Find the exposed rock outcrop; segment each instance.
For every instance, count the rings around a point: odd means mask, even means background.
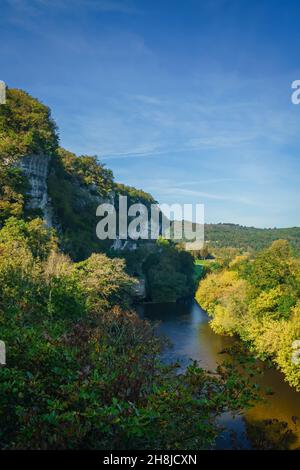
[[[138,277],[140,278],[136,278],[137,282],[134,287],[134,296],[139,300],[145,300],[146,296],[146,282],[144,277]]]
[[[47,226],[51,227],[53,225],[52,218],[52,207],[48,195],[47,180],[50,157],[40,154],[36,155],[29,155],[24,157],[20,162],[20,167],[25,175],[28,179],[30,187],[28,194],[29,197],[28,208],[35,209],[42,209],[44,220]]]
[[[32,209],[41,209],[45,224],[49,227],[55,226],[59,231],[61,227],[60,221],[54,216],[54,212],[49,195],[47,183],[50,161],[51,157],[43,154],[34,154],[23,157],[19,164],[22,171],[28,180],[30,188],[28,192],[29,199],[27,204],[27,208]],[[94,206],[104,203],[116,204],[116,193],[112,191],[104,197],[100,196],[97,188],[94,184],[88,185],[84,185],[74,179],[72,183],[73,184],[74,194],[73,200],[74,210],[80,212]],[[132,239],[124,240],[116,239],[112,244],[112,249],[119,251],[127,250],[132,251],[137,250],[138,242]],[[151,238],[151,227],[149,220],[148,225],[148,234],[149,238],[147,241],[151,246],[154,242]],[[161,231],[161,223],[158,218],[157,232]],[[62,193],[61,197],[65,197]]]

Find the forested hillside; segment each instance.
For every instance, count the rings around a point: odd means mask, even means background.
[[[218,224],[205,224],[205,239],[208,244],[213,247],[232,247],[246,251],[253,250],[260,250],[267,247],[274,241],[280,239],[284,239],[290,242],[291,246],[298,251],[300,251],[300,227],[262,229],[253,227],[249,227],[227,223],[222,223]]]
[[[193,276],[192,258],[180,248],[171,243],[139,242],[131,242],[115,247],[112,240],[99,240],[96,235],[96,226],[99,220],[96,216],[96,207],[103,202],[113,202],[118,212],[118,195],[125,195],[128,199],[128,205],[135,203],[144,203],[147,207],[156,202],[151,195],[142,190],[127,186],[115,181],[112,171],[102,164],[96,156],[82,155],[78,156],[59,146],[58,128],[52,119],[50,109],[22,90],[7,89],[7,104],[0,106],[0,228],[11,217],[28,221],[38,217],[44,219],[49,226],[55,229],[59,247],[75,261],[84,260],[93,253],[105,253],[111,257],[121,257],[127,260],[126,271],[132,275],[139,276],[145,284],[147,290],[143,295],[152,300],[160,300],[173,301],[182,296],[192,295],[195,287]],[[155,268],[158,252],[161,259],[159,271]]]

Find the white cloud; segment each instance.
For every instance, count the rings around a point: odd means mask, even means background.
[[[177,187],[168,187],[160,188],[160,193],[168,195],[173,195],[174,197],[183,196],[191,196],[196,197],[200,199],[207,199],[219,201],[229,201],[237,203],[240,203],[248,205],[252,205],[256,206],[260,205],[258,202],[245,197],[234,196],[225,194],[210,193],[196,190],[190,190],[185,188],[181,188],[176,186]]]

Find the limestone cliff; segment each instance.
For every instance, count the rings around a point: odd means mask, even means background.
[[[52,216],[52,209],[48,194],[47,183],[48,171],[50,158],[46,155],[39,154],[35,155],[29,155],[22,158],[20,162],[20,167],[28,180],[30,187],[28,194],[29,197],[28,208],[33,209],[38,209],[42,210],[44,220],[47,226],[51,227],[53,225]]]

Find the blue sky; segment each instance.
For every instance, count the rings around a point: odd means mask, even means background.
[[[300,78],[299,46],[300,42],[300,5],[298,1],[262,0],[172,0],[2,0],[0,7],[0,78],[11,87],[23,88],[50,106],[60,129],[61,145],[76,153],[97,154],[113,170],[116,180],[148,190],[161,202],[205,203],[206,222],[231,222],[262,227],[300,226],[300,107],[291,103],[291,82]]]

